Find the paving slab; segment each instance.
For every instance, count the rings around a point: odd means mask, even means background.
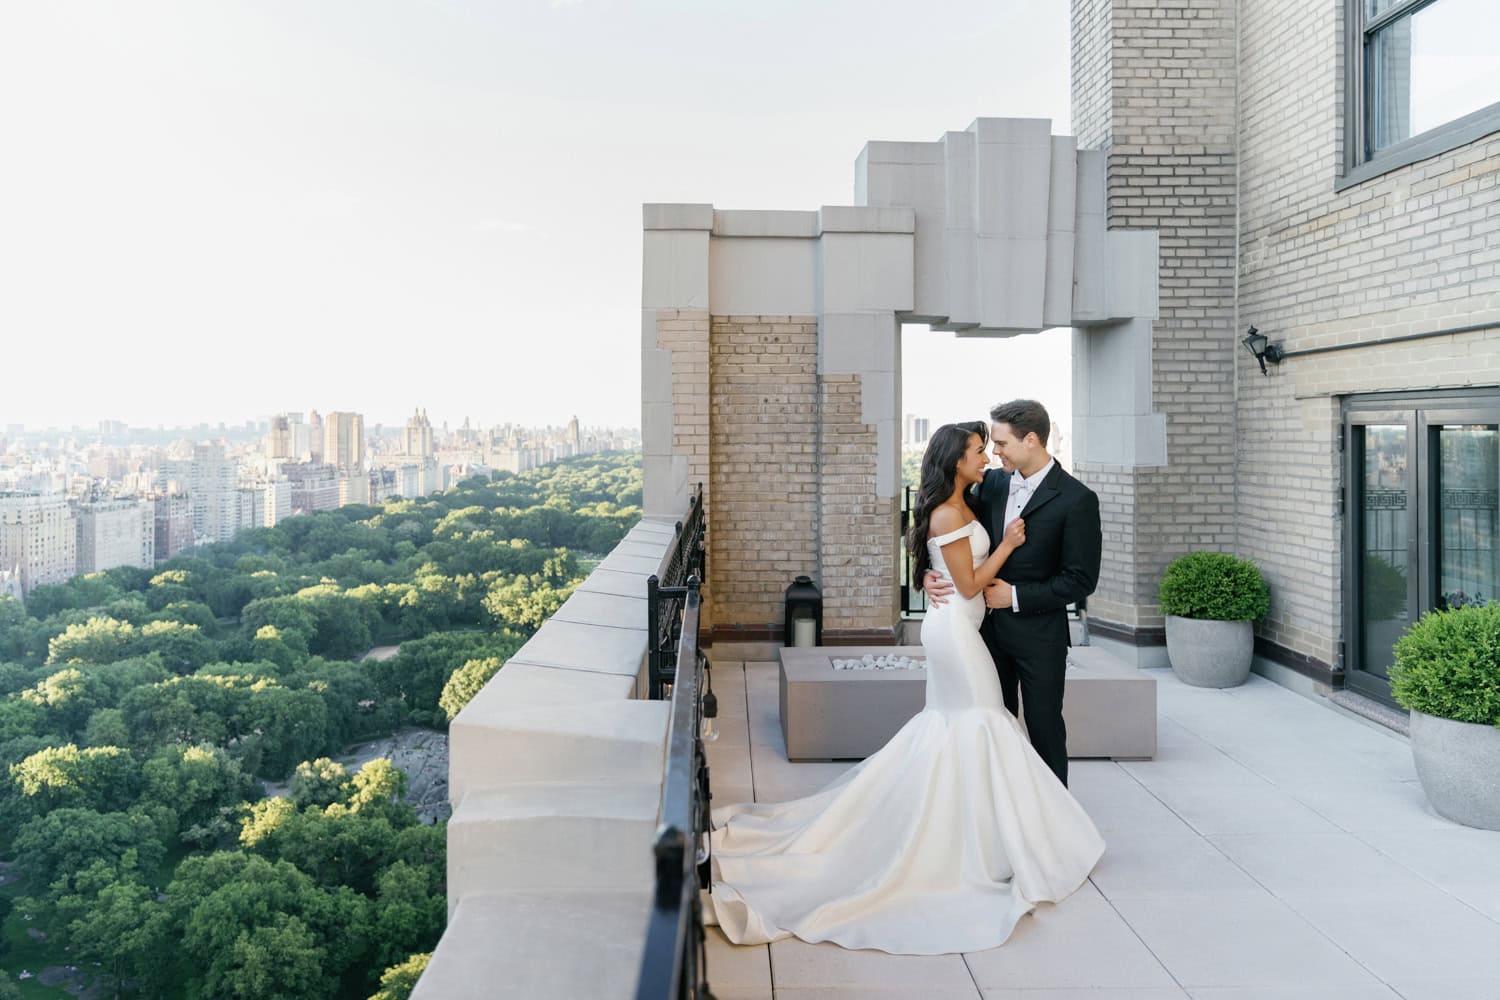
[[[1347,986],[1377,984],[1376,977],[1337,945],[1319,933],[1283,902],[1263,892],[1227,894],[1206,893],[1165,897],[1118,899],[1111,902],[1178,984],[1188,989],[1222,986],[1266,988]]]
[[[1044,904],[1022,919],[1005,945],[982,952],[965,953],[965,959],[980,989],[1025,987],[1034,988],[1148,988],[1173,991],[1177,984],[1119,914],[1092,884],[1087,883],[1060,904]]]

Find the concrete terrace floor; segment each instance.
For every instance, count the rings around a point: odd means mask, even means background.
[[[1152,670],[1158,682],[1159,751],[1154,761],[1073,761],[1069,784],[1109,842],[1106,854],[1086,885],[1061,904],[1040,906],[1000,949],[960,955],[900,956],[785,940],[769,946],[733,947],[715,926],[708,929],[709,986],[719,1000],[896,1000],[1084,1000],[1495,1000],[1500,997],[1500,833],[1469,829],[1436,816],[1418,787],[1406,739],[1254,676],[1241,688],[1208,691],[1184,685],[1168,670]],[[713,661],[722,736],[708,750],[715,802],[778,800],[807,794],[847,767],[849,763],[787,763],[779,723],[776,663]]]

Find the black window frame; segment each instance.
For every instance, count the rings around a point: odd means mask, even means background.
[[[1335,179],[1335,190],[1340,191],[1367,180],[1463,146],[1500,130],[1500,101],[1394,144],[1374,154],[1369,150],[1370,108],[1366,98],[1370,63],[1369,40],[1375,32],[1402,18],[1410,16],[1442,0],[1399,0],[1377,18],[1366,18],[1366,0],[1345,0],[1344,97],[1344,114],[1342,175]]]
[[[1463,388],[1365,393],[1342,396],[1340,419],[1342,521],[1341,528],[1341,658],[1346,687],[1395,707],[1386,678],[1375,675],[1365,667],[1361,618],[1363,526],[1361,515],[1363,452],[1357,440],[1357,427],[1370,424],[1404,424],[1408,430],[1408,459],[1412,477],[1411,493],[1414,500],[1408,522],[1408,543],[1415,573],[1410,573],[1408,603],[1416,615],[1438,606],[1438,571],[1440,481],[1438,463],[1433,460],[1434,431],[1445,423],[1500,423],[1500,385],[1485,385]]]

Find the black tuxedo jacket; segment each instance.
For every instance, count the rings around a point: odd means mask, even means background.
[[[1060,465],[1054,465],[1020,513],[1026,524],[1026,542],[1012,553],[997,577],[1014,585],[1020,612],[1000,608],[995,615],[1027,617],[1058,611],[1092,593],[1098,583],[1102,546],[1098,498],[1094,492],[1064,471]],[[977,496],[994,551],[1002,538],[1011,474],[999,469],[990,469],[979,486]]]

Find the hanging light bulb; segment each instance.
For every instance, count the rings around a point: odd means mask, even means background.
[[[711,685],[711,673],[705,659],[703,675],[705,686],[705,690],[701,700],[702,718],[701,737],[704,742],[709,743],[716,741],[719,735],[716,723],[716,718],[718,713],[717,700]]]
[[[716,724],[717,708],[716,697],[710,689],[703,697],[703,715],[701,731],[701,739],[707,743],[715,742],[719,737],[719,732]]]

